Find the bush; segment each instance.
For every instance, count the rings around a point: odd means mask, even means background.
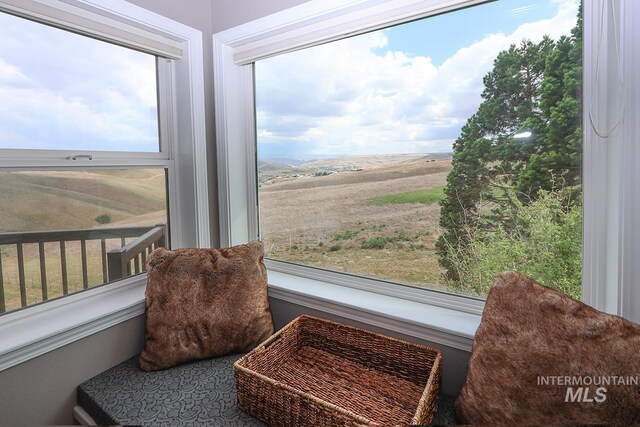
[[[342,246],[338,244],[331,246],[329,250],[329,251],[333,252],[338,251],[343,248],[342,247]]]
[[[98,215],[95,219],[95,221],[100,224],[106,224],[111,223],[112,219],[110,215],[105,213]]]
[[[569,197],[571,189],[550,192],[540,191],[538,199],[525,206],[517,201],[513,229],[507,229],[503,226],[498,226],[496,230],[489,231],[480,227],[470,230],[471,241],[463,251],[452,246],[448,247],[447,256],[458,276],[459,280],[448,282],[451,287],[474,295],[485,296],[500,273],[506,270],[514,270],[531,277],[539,282],[581,300],[582,276],[582,205]]]
[[[365,240],[362,244],[362,248],[365,249],[383,249],[386,245],[388,242],[387,238],[381,237],[376,237],[369,239]]]
[[[407,235],[405,230],[403,229],[401,229],[395,233],[397,233],[397,236],[396,240],[403,241],[411,241],[411,238]]]
[[[343,232],[339,232],[334,235],[334,240],[348,240],[353,238],[357,236],[359,233],[358,231],[352,231],[348,230]]]

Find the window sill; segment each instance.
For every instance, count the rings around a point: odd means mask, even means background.
[[[472,347],[473,339],[480,322],[480,315],[424,303],[352,288],[314,279],[306,278],[269,269],[269,297],[314,309],[399,333],[438,344],[470,352]]]
[[[0,371],[11,367],[140,315],[144,313],[145,306],[144,292],[146,284],[146,275],[141,275],[115,283],[79,293],[4,315],[0,317]]]
[[[270,270],[269,275],[269,297],[314,309],[438,344],[470,352],[474,335],[480,321],[479,315],[376,293]],[[146,275],[141,275],[110,285],[104,286],[5,315],[0,318],[0,371],[9,368],[145,313],[144,292],[146,284]]]

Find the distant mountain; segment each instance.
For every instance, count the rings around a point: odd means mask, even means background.
[[[261,180],[268,179],[278,176],[289,176],[302,174],[310,172],[308,170],[285,162],[273,160],[258,160],[258,174],[261,178]]]
[[[312,170],[342,171],[357,170],[365,170],[394,165],[406,164],[426,161],[447,160],[451,159],[451,153],[431,153],[427,154],[415,153],[410,154],[388,154],[343,156],[330,158],[311,160],[300,165],[301,168]]]
[[[393,154],[361,155],[341,156],[326,158],[309,159],[305,160],[288,158],[270,159],[263,159],[258,161],[258,176],[260,184],[278,182],[302,176],[325,176],[337,172],[359,171],[402,166],[412,167],[425,162],[432,162],[451,159],[451,153],[414,153],[410,154]]]
[[[293,166],[298,166],[308,161],[310,161],[310,159],[295,158],[279,157],[273,157],[275,158],[271,158],[263,159],[263,161],[271,162],[280,163]]]

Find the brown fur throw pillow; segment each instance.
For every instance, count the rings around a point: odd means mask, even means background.
[[[268,299],[266,269],[263,262],[263,247],[260,241],[224,249],[185,249],[169,250],[162,248],[155,250],[147,259],[148,283],[146,290],[146,325],[144,349],[140,356],[140,367],[146,371],[155,371],[196,359],[219,356],[233,352],[247,352],[269,337],[274,330]]]
[[[603,313],[518,273],[507,272],[501,274],[488,296],[480,326],[476,334],[466,382],[456,401],[456,410],[460,423],[495,425],[561,425],[594,424],[640,425],[640,327],[620,317]]]

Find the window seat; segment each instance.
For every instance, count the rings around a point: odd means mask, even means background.
[[[139,368],[137,357],[132,358],[112,368],[81,384],[77,390],[77,406],[74,410],[74,415],[78,421],[86,425],[100,424],[106,425],[205,425],[244,426],[265,426],[263,423],[243,412],[237,407],[233,364],[241,355],[237,354],[224,357],[209,359],[181,365],[177,367],[155,372],[144,372]],[[441,395],[438,412],[434,418],[433,423],[438,425],[455,423],[452,397]]]
[[[169,369],[153,372],[145,372],[139,368],[137,356],[126,361],[82,383],[77,390],[77,404],[99,425],[165,425],[169,424],[210,425],[265,426],[261,422],[242,412],[236,405],[233,364],[242,354],[237,354],[224,357],[209,359],[185,364]]]

